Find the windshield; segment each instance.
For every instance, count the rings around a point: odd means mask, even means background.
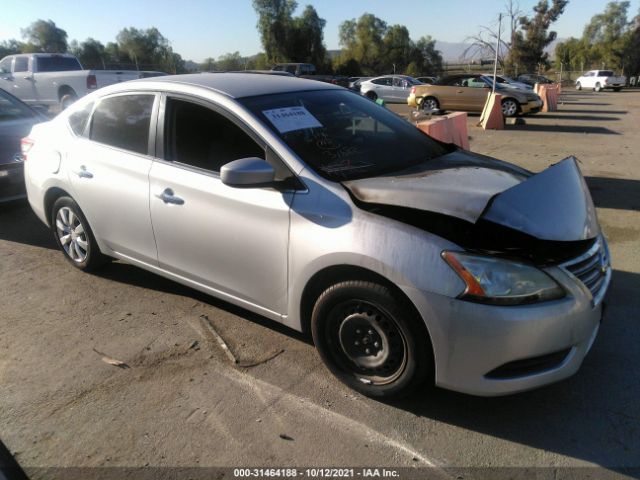
[[[379,105],[355,93],[344,90],[322,90],[318,91],[298,92],[245,98],[239,100],[272,130],[307,164],[321,176],[334,181],[343,181],[375,176],[401,170],[447,153],[447,149],[403,119]]]

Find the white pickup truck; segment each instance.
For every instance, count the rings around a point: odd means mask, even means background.
[[[144,72],[136,71],[96,70],[84,70],[76,57],[69,54],[34,53],[10,55],[0,60],[0,87],[28,104],[49,106],[58,105],[63,110],[77,99],[99,88],[120,82],[141,78]]]
[[[590,88],[598,92],[604,89],[612,89],[615,91],[620,91],[626,84],[626,77],[622,76],[615,76],[613,71],[609,70],[592,70],[585,73],[576,80],[576,90],[582,90],[582,88]]]

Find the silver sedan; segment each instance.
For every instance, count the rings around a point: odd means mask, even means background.
[[[598,331],[603,300],[611,274],[608,249],[595,215],[595,209],[575,159],[568,158],[538,174],[435,141],[393,113],[353,92],[311,80],[231,73],[158,77],[107,87],[85,97],[51,121],[35,126],[23,144],[27,193],[32,209],[49,227],[70,265],[88,271],[101,267],[115,257],[310,334],[326,366],[344,383],[368,396],[383,397],[406,395],[429,378],[442,387],[479,395],[500,395],[538,387],[570,376],[578,370]]]
[[[405,103],[413,86],[423,84],[421,82],[412,77],[404,75],[386,75],[373,78],[360,82],[360,93],[370,99],[373,100],[381,99],[389,103]]]

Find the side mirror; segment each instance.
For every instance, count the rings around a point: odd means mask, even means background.
[[[231,187],[244,188],[255,188],[267,186],[275,181],[275,169],[263,159],[254,157],[235,160],[224,165],[221,168],[220,176],[223,183]]]

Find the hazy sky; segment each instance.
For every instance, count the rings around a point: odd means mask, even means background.
[[[114,40],[118,32],[125,27],[147,28],[155,25],[170,41],[175,51],[185,59],[200,61],[207,57],[217,57],[225,53],[238,51],[243,55],[252,55],[262,50],[256,27],[257,16],[249,0],[110,0],[93,2],[70,0],[3,0],[1,10],[0,41],[12,38],[22,39],[20,30],[38,19],[52,20],[67,32],[69,41],[76,39],[80,41],[92,37],[104,43]],[[495,24],[506,0],[300,0],[297,14],[308,4],[312,4],[327,23],[324,31],[325,43],[328,49],[338,49],[338,26],[344,20],[358,17],[366,12],[372,13],[391,24],[403,24],[408,28],[413,40],[428,34],[441,41],[462,42],[468,36],[477,32],[478,26]],[[571,0],[560,20],[553,26],[559,37],[580,36],[584,26],[593,15],[604,10],[607,0]],[[521,9],[529,13],[538,0],[520,0]],[[638,13],[640,0],[631,0],[630,17]]]

